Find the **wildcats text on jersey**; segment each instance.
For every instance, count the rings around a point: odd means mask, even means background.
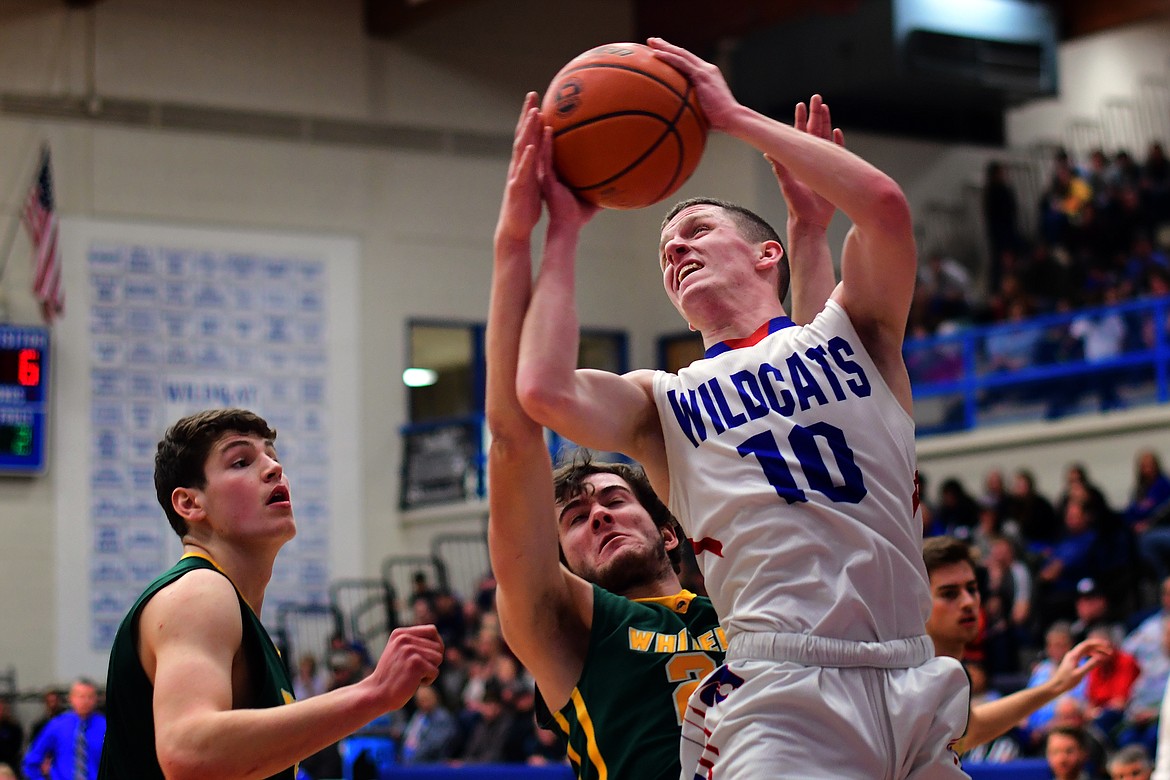
[[[681,430],[696,448],[711,435],[719,435],[772,413],[787,417],[797,412],[851,397],[864,398],[871,394],[872,386],[862,366],[850,358],[856,350],[844,337],[835,336],[826,343],[791,353],[783,362],[783,368],[765,361],[754,371],[742,370],[725,377],[715,376],[683,393],[670,390],[666,393],[674,416]]]

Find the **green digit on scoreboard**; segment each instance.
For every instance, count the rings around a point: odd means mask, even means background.
[[[14,432],[12,446],[12,450],[14,454],[23,456],[31,454],[33,433],[31,425],[18,425]]]

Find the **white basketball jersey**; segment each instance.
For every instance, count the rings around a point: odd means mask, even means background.
[[[741,631],[800,633],[858,641],[885,641],[922,635],[930,607],[929,585],[921,554],[922,528],[916,514],[914,424],[883,380],[842,307],[832,300],[810,325],[799,327],[786,317],[774,319],[748,338],[712,346],[704,357],[676,374],[657,372],[653,392],[665,438],[670,478],[669,504],[693,542],[710,597],[729,635]]]

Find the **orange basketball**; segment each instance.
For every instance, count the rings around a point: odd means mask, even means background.
[[[610,209],[635,209],[657,203],[677,190],[694,173],[705,147],[708,125],[690,83],[681,73],[655,57],[647,46],[633,43],[615,43],[594,48],[569,61],[554,78],[544,96],[541,109],[544,121],[554,129],[553,161],[560,179],[582,199]]]

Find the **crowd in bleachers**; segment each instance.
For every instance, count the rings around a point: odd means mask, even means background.
[[[1022,756],[1042,756],[1047,736],[1054,728],[1074,726],[1087,736],[1094,767],[1104,768],[1104,757],[1130,744],[1141,744],[1151,756],[1156,753],[1160,709],[1170,671],[1170,480],[1156,452],[1144,450],[1135,455],[1135,472],[1129,500],[1125,506],[1112,506],[1081,464],[1068,465],[1060,495],[1048,497],[1037,490],[1033,473],[1023,467],[1009,476],[995,469],[973,490],[963,478],[948,476],[924,504],[925,535],[949,534],[969,541],[979,554],[982,598],[981,631],[965,657],[976,698],[991,698],[1047,680],[1070,647],[1090,636],[1102,636],[1115,648],[1111,658],[1092,672],[1076,688],[1041,709],[1007,735],[965,758],[969,761],[1000,761]]]
[[[379,736],[393,741],[394,762],[408,764],[518,763],[541,764],[567,762],[565,749],[554,733],[537,725],[537,696],[533,679],[510,652],[502,638],[495,608],[494,579],[485,575],[474,594],[462,598],[430,581],[421,570],[413,576],[413,592],[406,596],[413,623],[435,625],[443,639],[447,654],[434,685],[421,687],[407,707],[379,719],[359,731],[359,736]],[[352,682],[372,669],[373,660],[362,643],[337,635],[332,638],[328,656],[322,663],[312,653],[300,654],[293,683],[298,700]],[[342,749],[334,745],[301,764],[307,779],[341,777]]]
[[[1164,295],[1170,288],[1170,235],[1170,166],[1162,144],[1154,142],[1140,163],[1123,149],[1111,157],[1098,148],[1084,161],[1075,161],[1062,149],[1053,155],[1047,182],[1033,216],[1021,209],[1003,163],[989,162],[983,186],[983,215],[989,259],[985,295],[977,295],[967,268],[936,248],[926,248],[910,321],[910,332],[921,336],[969,323],[987,324],[1151,295]]]

